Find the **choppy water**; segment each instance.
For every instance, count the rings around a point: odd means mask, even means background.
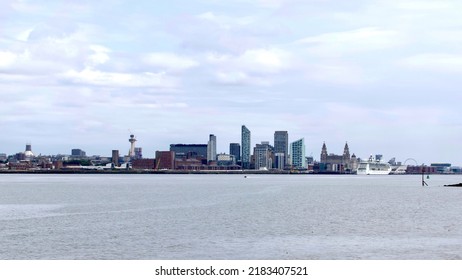
[[[462,176],[433,176],[428,181],[429,187],[420,187],[420,176],[317,176],[251,175],[246,178],[241,175],[19,175],[1,174],[0,179],[0,259],[462,259],[462,188],[443,188],[444,184],[462,182]]]

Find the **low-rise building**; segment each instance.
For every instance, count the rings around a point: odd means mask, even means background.
[[[144,159],[135,159],[131,161],[132,170],[133,169],[147,169],[147,170],[156,168],[155,167],[155,159],[151,159],[148,158]]]
[[[156,158],[155,169],[158,170],[163,170],[165,169],[170,170],[174,170],[175,168],[175,152],[173,151],[156,151]]]

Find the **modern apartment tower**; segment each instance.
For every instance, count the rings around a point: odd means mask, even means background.
[[[210,134],[209,139],[207,146],[207,160],[208,162],[212,161],[216,161],[217,155],[216,149],[217,141],[216,136],[212,134]]]
[[[279,154],[284,154],[284,157],[280,158],[280,161],[278,162],[278,166],[274,166],[278,169],[283,169],[286,164],[287,164],[289,153],[288,154],[289,149],[288,132],[286,131],[275,131],[274,136],[274,153],[280,155],[278,156],[282,156]]]
[[[290,153],[291,163],[294,168],[306,168],[305,147],[304,138],[302,138],[290,144]]]
[[[251,153],[250,155],[251,147],[251,133],[249,129],[244,125],[242,125],[241,136],[241,141],[242,153],[241,157],[242,163],[242,168],[245,169],[249,169],[250,167]]]
[[[241,147],[239,143],[230,143],[230,149],[229,154],[233,156],[236,162],[236,163],[241,161],[241,155],[240,157],[241,150],[240,152]]]

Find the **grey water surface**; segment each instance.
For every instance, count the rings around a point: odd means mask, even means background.
[[[98,174],[88,175],[0,174],[0,259],[260,259],[462,259],[462,188],[446,188],[444,184],[462,182],[462,176],[432,176],[427,181],[429,187],[421,187],[421,176],[290,175],[231,175]]]

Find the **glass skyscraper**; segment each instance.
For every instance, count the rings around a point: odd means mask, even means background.
[[[236,163],[241,161],[241,154],[240,156],[241,151],[241,147],[239,143],[230,143],[230,152],[229,150],[230,155],[234,156]]]
[[[304,138],[302,138],[298,140],[292,143],[291,143],[290,147],[291,153],[290,151],[291,164],[296,168],[306,168],[305,149],[305,147]]]
[[[278,166],[275,168],[282,169],[283,169],[288,159],[288,150],[289,146],[288,133],[287,131],[275,131],[274,136],[274,153],[277,154],[284,154],[284,157],[280,158],[280,161],[282,158],[282,162],[278,162]]]

